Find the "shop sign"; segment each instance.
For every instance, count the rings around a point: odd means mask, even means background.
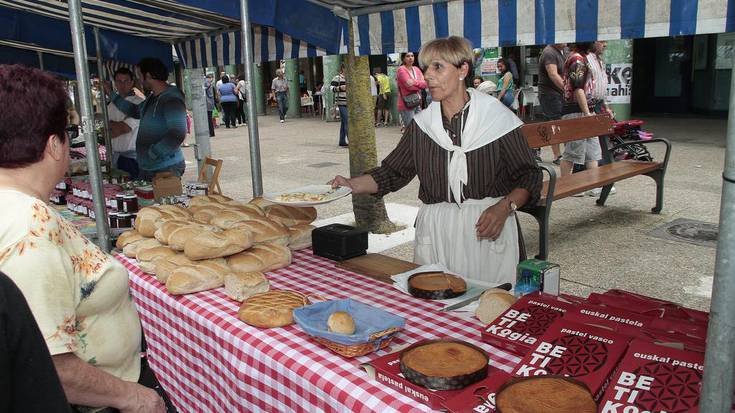
[[[608,84],[607,90],[608,102],[614,104],[629,104],[631,100],[632,84],[632,78],[633,72],[631,63],[622,63],[618,64],[607,64]]]

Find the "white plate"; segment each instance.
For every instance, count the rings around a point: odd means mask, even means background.
[[[279,192],[271,192],[263,194],[263,198],[277,204],[292,206],[310,206],[328,203],[349,195],[352,192],[350,187],[343,187],[333,188],[329,185],[308,185],[306,186]],[[280,199],[281,196],[296,193],[300,193],[320,195],[324,195],[323,199],[316,201],[285,201]]]

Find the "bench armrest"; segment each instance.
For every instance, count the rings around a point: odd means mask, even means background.
[[[655,138],[650,140],[642,141],[635,141],[622,143],[609,148],[609,151],[613,151],[619,148],[630,146],[638,144],[659,143],[663,143],[666,147],[666,149],[663,162],[662,162],[664,172],[667,168],[671,150],[671,143],[667,139],[661,138]]]
[[[549,179],[546,197],[544,206],[549,210],[553,201],[553,197],[557,178],[557,174],[554,165],[547,163],[539,162],[538,165],[543,170],[549,175]],[[523,210],[530,210],[536,207],[538,205],[526,205],[519,209]]]

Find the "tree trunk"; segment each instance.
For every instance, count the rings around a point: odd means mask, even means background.
[[[370,79],[369,60],[367,56],[354,56],[354,37],[350,35],[350,42],[345,67],[345,73],[347,85],[348,128],[350,171],[351,177],[359,176],[378,165],[377,158],[377,150],[375,138],[375,129],[373,121],[374,100],[370,91]],[[389,220],[383,199],[364,194],[352,196],[353,207],[357,227],[366,229],[374,233],[391,233],[398,227]],[[352,20],[349,20],[349,32],[353,34]]]

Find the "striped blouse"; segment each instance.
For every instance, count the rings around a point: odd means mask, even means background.
[[[529,191],[530,197],[528,204],[532,205],[538,202],[542,185],[542,173],[519,127],[491,143],[475,150],[467,153],[468,182],[464,189],[464,199],[482,199],[488,197],[503,197],[516,188],[523,188]],[[449,190],[447,169],[448,165],[447,151],[442,148],[420,129],[416,123],[412,122],[407,129],[396,148],[383,160],[380,166],[366,172],[373,177],[378,186],[378,192],[374,195],[381,197],[390,192],[394,192],[406,186],[416,175],[419,179],[419,199],[426,204],[455,201]],[[461,145],[460,111],[450,120],[443,116],[444,127],[455,145]],[[469,110],[469,106],[464,109],[465,120]]]

